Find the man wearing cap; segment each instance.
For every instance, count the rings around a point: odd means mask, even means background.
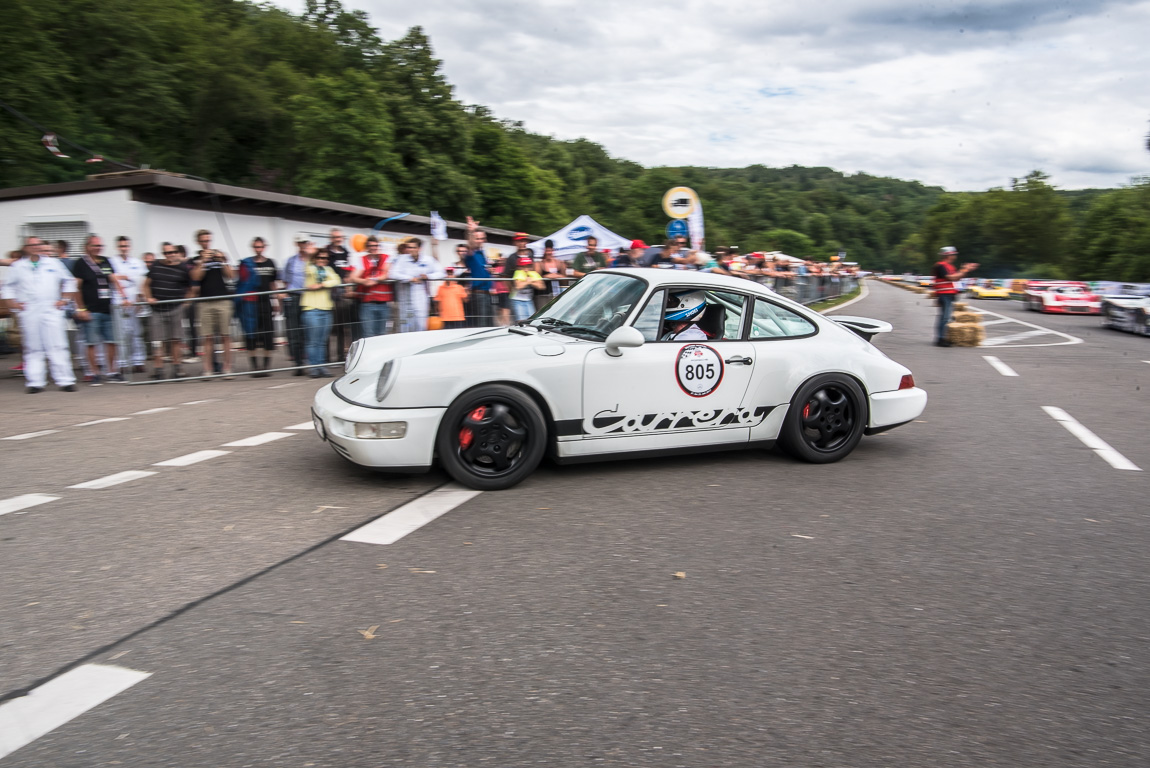
[[[978,267],[978,263],[968,263],[963,265],[961,269],[956,269],[954,265],[958,252],[956,248],[947,245],[939,250],[940,259],[934,266],[933,274],[934,280],[934,289],[940,310],[937,324],[935,346],[950,347],[951,343],[947,338],[947,329],[958,292],[957,281]]]
[[[297,253],[288,258],[280,276],[280,281],[288,292],[283,297],[284,313],[289,354],[293,365],[297,367],[293,375],[303,376],[304,372],[301,366],[305,365],[304,352],[304,332],[302,326],[302,313],[300,301],[305,282],[305,269],[315,248],[311,241],[305,237],[297,237]]]

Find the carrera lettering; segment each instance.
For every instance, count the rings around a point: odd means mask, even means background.
[[[754,427],[761,423],[773,407],[761,406],[752,409],[740,407],[714,410],[680,411],[638,415],[620,415],[617,410],[605,410],[584,421],[583,430],[585,435],[596,436],[649,433],[697,429],[740,427]]]

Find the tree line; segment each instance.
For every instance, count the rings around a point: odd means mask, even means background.
[[[1083,195],[1056,191],[1038,171],[1004,190],[956,194],[915,182],[816,168],[644,168],[584,139],[561,140],[528,132],[522,124],[499,119],[487,108],[458,101],[423,30],[416,26],[396,41],[383,41],[363,11],[349,10],[336,0],[309,0],[302,15],[245,0],[72,0],[66,4],[8,0],[0,11],[0,98],[29,117],[88,148],[127,163],[202,176],[214,181],[392,210],[439,211],[448,218],[476,217],[488,225],[545,234],[586,212],[625,236],[660,241],[666,222],[660,199],[670,186],[689,185],[701,194],[709,243],[823,259],[839,251],[870,269],[924,271],[938,246],[949,243],[1001,276],[1037,269],[1052,276],[1150,279],[1146,184]],[[0,187],[67,181],[117,166],[85,164],[81,153],[63,161],[44,151],[35,128],[0,112]]]

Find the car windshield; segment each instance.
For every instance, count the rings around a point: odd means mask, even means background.
[[[583,278],[551,302],[529,320],[530,325],[578,337],[602,340],[623,324],[631,310],[644,294],[646,286],[644,281],[636,277],[618,274],[592,274]]]

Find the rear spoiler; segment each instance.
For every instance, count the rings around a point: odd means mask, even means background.
[[[890,332],[894,329],[891,324],[884,321],[861,317],[849,316],[826,316],[830,319],[855,333],[868,342],[877,334]]]

